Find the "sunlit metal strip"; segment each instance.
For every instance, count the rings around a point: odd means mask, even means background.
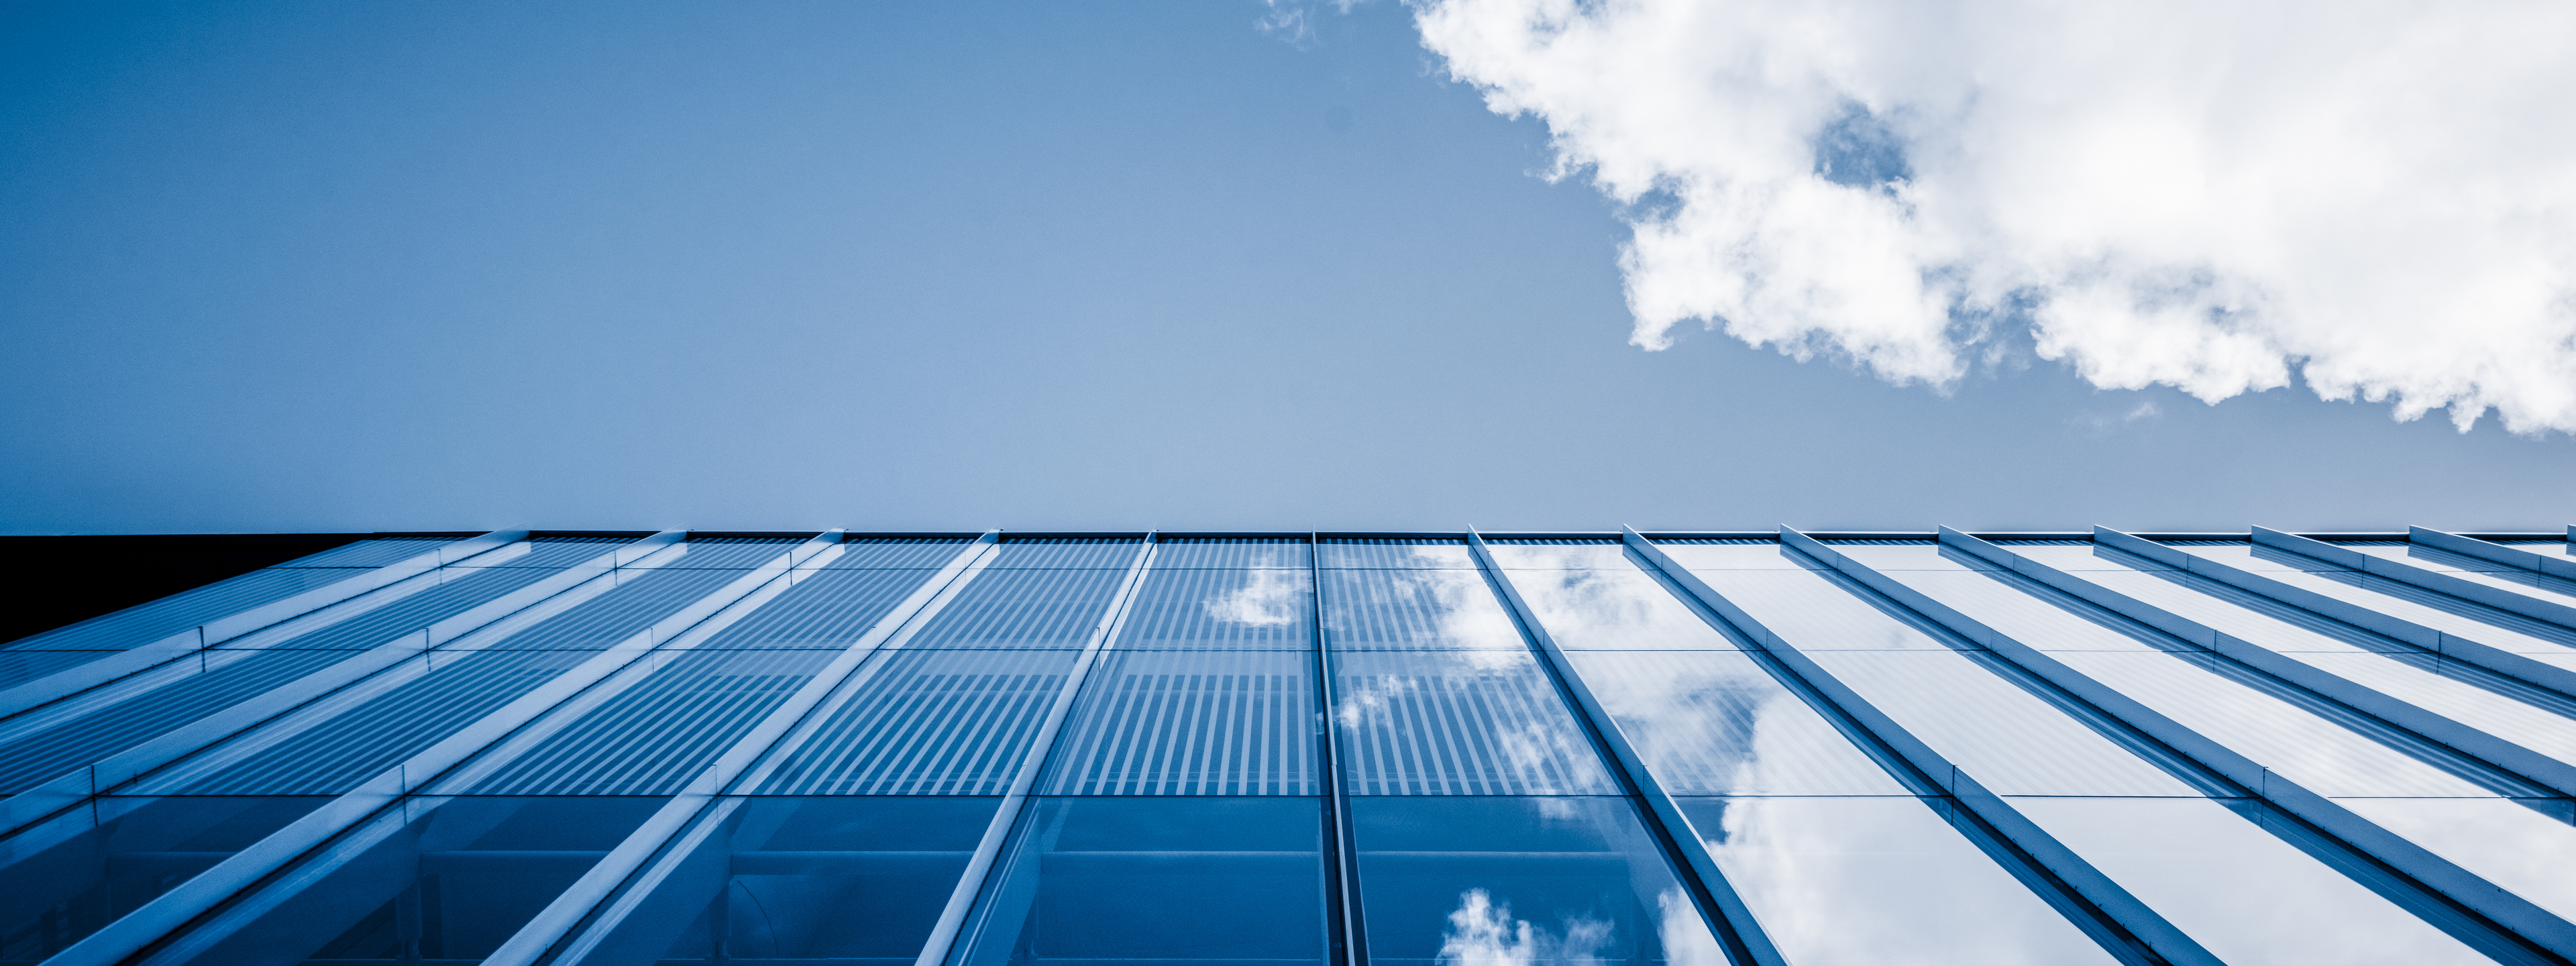
[[[150,962],[185,962],[219,943],[284,896],[260,896],[259,886],[300,858],[390,808],[401,807],[414,793],[550,710],[647,655],[743,597],[784,576],[794,564],[837,543],[839,532],[824,533],[616,644],[276,832],[69,947],[48,962],[61,966],[116,963],[141,954]],[[390,836],[402,823],[379,823],[370,830]]]
[[[2258,526],[2251,528],[2251,542],[2290,552],[2564,628],[2576,629],[2576,607],[2465,579],[2406,562],[2360,552],[2327,542]]]
[[[1337,966],[1365,966],[1369,962],[1354,830],[1349,817],[1350,798],[1339,738],[1336,671],[1325,628],[1321,559],[1324,547],[1320,533],[1309,533],[1310,612],[1310,636],[1315,655],[1317,672],[1315,730],[1323,745],[1319,764],[1325,783],[1326,827],[1331,838],[1324,844],[1331,852],[1327,899],[1332,905],[1332,962]]]
[[[849,644],[790,699],[774,709],[687,786],[483,961],[488,966],[522,966],[553,954],[554,962],[580,962],[604,943],[643,899],[741,804],[741,799],[717,797],[737,784],[756,761],[777,761],[812,734],[812,728],[797,729],[829,714],[825,699],[848,693],[847,681],[860,666],[899,631],[929,621],[964,585],[971,566],[997,543],[998,532],[989,532],[964,546],[951,560]],[[628,885],[656,855],[665,857],[639,881]],[[623,900],[603,908],[623,887]],[[674,847],[685,831],[694,838]],[[567,944],[577,926],[582,933]]]
[[[2421,527],[2409,527],[2408,542],[2512,566],[2517,569],[2576,581],[2576,557],[2538,553],[2519,547]],[[2571,527],[2570,540],[2576,540],[2576,527]]]
[[[2005,547],[1944,526],[1937,535],[1940,542],[2086,601],[2329,698],[2564,795],[2576,795],[2576,766],[2385,694],[2373,688],[2217,630],[2199,622],[2016,553]],[[2463,669],[2470,675],[2492,673],[2472,666]],[[2529,683],[2511,679],[2503,684],[2530,688]]]
[[[616,572],[618,568],[641,560],[681,539],[686,531],[666,531],[629,543],[492,601],[398,637],[328,667],[0,801],[0,838],[10,837],[99,795],[110,793],[154,771],[309,706],[352,685],[419,660],[418,674],[429,671],[432,648],[458,639]]]
[[[2097,545],[2108,546],[2229,585],[2311,613],[2430,651],[2461,663],[2478,667],[2576,698],[2576,672],[2451,633],[2383,613],[2240,568],[2097,525],[2093,535]],[[2352,551],[2328,547],[2357,557]]]
[[[0,717],[10,717],[119,680],[191,657],[201,657],[189,674],[204,672],[204,650],[304,616],[329,617],[318,612],[526,538],[529,531],[511,529],[442,544],[427,552],[280,600],[236,613],[96,661],[92,661],[0,691]]]
[[[1785,966],[1786,962],[1750,910],[1718,868],[1705,843],[1586,684],[1517,589],[1507,572],[1495,562],[1483,538],[1471,528],[1467,540],[1478,566],[1496,586],[1524,635],[1535,645],[1550,675],[1625,790],[1643,802],[1647,829],[1656,838],[1713,933],[1734,962],[1764,966]]]
[[[988,827],[916,961],[916,966],[939,966],[947,961],[988,883],[1000,853],[1026,804],[1031,789],[1050,757],[1056,739],[1089,673],[1126,618],[1128,607],[1153,560],[1158,534],[1147,532],[1123,581],[1096,623],[1076,663],[1067,676],[1045,720],[1031,740],[1011,788]]]
[[[2465,942],[2501,959],[2499,944],[2528,955],[2533,945],[2563,956],[2576,951],[2576,926],[2354,813],[2331,800],[2066,665],[2010,635],[1966,615],[1785,525],[1779,532],[1783,543],[1834,568],[1889,601],[1986,648],[1991,654],[2059,688],[2134,732],[2124,743],[2151,741],[2205,771],[2198,782],[2223,782],[2236,787],[2231,797],[2259,797],[2288,815],[2397,872],[2406,881],[2386,883],[2417,893],[2422,899],[2450,909],[2453,915],[2427,918]],[[2264,821],[2266,831],[2280,831]]]
[[[1893,777],[1924,794],[1950,798],[1977,826],[1966,829],[1990,854],[2003,849],[2021,878],[2046,883],[2034,890],[2115,955],[2130,963],[2167,963],[2176,966],[2220,966],[2220,960],[2186,934],[1797,649],[1785,642],[1634,529],[1623,528],[1623,540],[1699,603],[1720,617],[1721,629],[1754,646],[1746,650],[1781,682],[1831,719],[1854,731],[1864,750],[1881,759]]]

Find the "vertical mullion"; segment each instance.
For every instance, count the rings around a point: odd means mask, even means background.
[[[1324,785],[1326,843],[1332,874],[1326,886],[1334,917],[1329,937],[1334,966],[1366,966],[1368,959],[1354,836],[1348,813],[1349,794],[1340,760],[1340,727],[1335,715],[1338,685],[1332,653],[1325,636],[1324,591],[1320,562],[1322,544],[1318,535],[1309,534],[1309,563],[1313,592],[1310,596],[1310,637],[1316,661],[1316,722],[1323,741],[1318,766]]]

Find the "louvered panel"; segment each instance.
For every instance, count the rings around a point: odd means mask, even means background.
[[[630,536],[551,535],[534,537],[525,544],[527,552],[508,556],[488,553],[462,561],[459,565],[466,567],[518,568],[562,568],[576,565],[598,558],[618,545],[630,543],[639,538]]]
[[[99,760],[352,656],[348,652],[301,650],[244,653],[229,664],[153,690],[29,736],[0,750],[0,794],[14,794]]]
[[[1309,567],[1310,551],[1307,540],[1297,537],[1180,537],[1158,539],[1155,569],[1224,568],[1274,568],[1305,569]]]
[[[116,651],[104,650],[49,651],[42,650],[0,650],[0,688],[10,687],[80,665],[114,655]]]
[[[741,570],[667,568],[625,573],[618,587],[490,645],[495,650],[598,650],[612,646],[745,574]]]
[[[679,545],[683,553],[665,566],[675,568],[725,568],[748,569],[760,567],[784,558],[795,547],[808,539],[799,537],[729,537],[707,538],[691,538]]]
[[[367,572],[370,568],[296,568],[267,568],[2,645],[2,650],[89,651],[116,651],[143,645],[230,615]]]
[[[1107,569],[1058,569],[1012,570],[989,569],[981,573],[911,640],[910,648],[1081,648],[1104,611],[1126,571]]]
[[[151,787],[149,794],[238,795],[341,795],[593,656],[586,652],[546,651],[476,652],[381,695],[213,775],[173,788]]]
[[[873,538],[852,537],[842,540],[843,552],[822,568],[827,570],[888,568],[899,569],[929,568],[936,569],[945,566],[963,550],[970,539],[965,537],[889,537]]]
[[[1134,537],[1069,537],[1004,540],[997,549],[993,567],[1003,569],[1034,568],[1127,568],[1135,558],[1141,539]]]
[[[1174,648],[1311,649],[1309,572],[1281,569],[1162,569],[1158,564],[1141,583],[1124,622],[1118,646],[1125,649]]]
[[[760,794],[901,795],[905,794],[992,795],[1005,793],[1078,654],[1071,651],[900,651],[892,654],[764,786]]]
[[[887,612],[939,572],[935,570],[884,570],[822,571],[803,578],[792,587],[700,645],[698,649],[799,649],[842,650],[867,632]]]
[[[1464,648],[1520,650],[1526,647],[1516,625],[1480,572],[1455,570],[1335,570],[1323,572],[1325,638],[1335,650],[1370,650]]]
[[[1326,568],[1473,569],[1477,566],[1463,538],[1335,538],[1326,540],[1316,548],[1319,566]]]
[[[1534,660],[1527,652],[1403,652],[1336,655],[1339,725],[1344,728],[1343,765],[1354,795],[1576,795],[1617,793],[1584,734]]]
[[[272,645],[276,648],[295,649],[350,650],[376,647],[560,572],[555,569],[517,568],[462,569],[448,582],[387,605]]]
[[[678,792],[740,736],[833,659],[834,653],[809,650],[683,652],[641,683],[582,716],[581,720],[474,785],[470,795],[666,795]]]
[[[419,555],[458,538],[439,536],[435,537],[392,537],[360,540],[274,566],[293,568],[318,567],[353,567],[376,568],[385,566]]]
[[[1064,795],[1319,795],[1310,652],[1160,652],[1122,652],[1087,677],[1083,707],[1058,744],[1046,793]]]

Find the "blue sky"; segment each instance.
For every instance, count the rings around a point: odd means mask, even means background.
[[[1300,43],[1259,28],[1260,3],[1072,5],[10,5],[0,23],[0,338],[13,375],[0,388],[0,531],[17,533],[552,528],[1179,529],[1895,528],[2376,529],[2557,529],[2576,517],[2576,442],[2430,418],[2395,423],[2386,404],[2321,401],[2294,385],[2206,404],[2170,387],[2107,392],[2013,338],[1943,395],[1825,357],[1802,363],[1686,323],[1662,352],[1632,346],[1619,257],[1632,213],[1579,177],[1554,180],[1546,120],[1499,116],[1425,48],[1408,9],[1385,2],[1317,15]]]

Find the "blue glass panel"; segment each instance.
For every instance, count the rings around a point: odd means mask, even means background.
[[[1766,935],[1790,963],[2003,963],[2040,965],[2118,962],[1954,828],[1945,812],[1956,805],[1908,797],[1746,797],[1676,799],[1731,886],[1750,908]]]
[[[1469,570],[1327,570],[1323,576],[1323,608],[1326,640],[1336,651],[1438,649],[1493,649],[1524,651],[1529,645],[1481,572]]]
[[[17,639],[0,647],[12,651],[117,651],[143,645],[215,620],[368,572],[368,568],[313,568],[295,567],[258,570],[57,629]]]
[[[526,541],[469,558],[457,565],[468,567],[518,567],[563,568],[594,560],[638,538],[625,536],[539,536]]]
[[[11,687],[113,655],[116,651],[96,650],[52,651],[40,650],[0,650],[0,688]]]
[[[1181,537],[1159,539],[1154,566],[1158,569],[1221,568],[1308,569],[1311,554],[1306,539],[1301,537]]]
[[[958,964],[1159,962],[1233,964],[1322,962],[1326,948],[1320,807],[1314,798],[1050,798],[1031,801],[1008,858],[982,900],[976,931],[962,942]]]
[[[1036,648],[1077,649],[1084,646],[1101,619],[1127,571],[1107,569],[994,569],[976,574],[963,590],[918,632],[909,639],[911,648]]]
[[[1095,568],[1125,570],[1136,560],[1142,541],[1138,537],[1081,538],[1050,538],[1004,539],[998,547],[992,567],[1003,569],[1036,568],[1046,569],[1069,568]]]
[[[2563,918],[2576,922],[2576,877],[2568,873],[2576,865],[2576,828],[2566,823],[2563,801],[2552,815],[2502,799],[2464,799],[2346,798],[2339,803],[2377,824]]]
[[[880,794],[989,795],[1007,792],[1039,724],[1043,721],[1079,654],[1071,651],[904,651],[878,655],[856,675],[855,692],[760,788],[762,794]]]
[[[809,650],[723,650],[672,654],[663,667],[473,784],[471,793],[481,795],[673,795],[836,656],[833,652]]]
[[[1117,647],[1124,649],[1177,648],[1200,649],[1312,649],[1310,574],[1304,569],[1164,569],[1158,566],[1147,573],[1128,609]]]
[[[1570,662],[1669,795],[1902,795],[1908,792],[1819,713],[1783,687],[1749,656],[1740,652],[1585,652],[1568,652]]]
[[[2230,547],[2184,546],[2185,552],[2242,568],[2263,570],[2265,576],[2297,588],[2511,652],[2567,654],[2576,647],[2576,631],[2374,575],[2365,574],[2265,546],[2238,545]],[[2270,561],[2274,567],[2257,566]]]
[[[1617,540],[1547,539],[1502,539],[1487,539],[1487,546],[1497,565],[1508,570],[1597,569],[1622,569],[1642,564],[1646,559]]]
[[[1113,652],[1086,677],[1082,702],[1054,750],[1050,774],[1040,787],[1057,795],[1311,795],[1320,793],[1311,651],[1142,652]]]
[[[2385,963],[2389,964],[2484,963],[2492,961],[2257,824],[2264,813],[2258,806],[2199,798],[2060,798],[2013,798],[2012,806],[2225,962]]]
[[[416,661],[401,668],[402,683],[327,717],[298,717],[258,729],[145,781],[145,790],[158,794],[259,795],[342,794],[593,656],[577,651],[502,651],[465,654],[424,674]]]
[[[1528,651],[1355,652],[1335,656],[1342,763],[1351,795],[1484,795],[1609,794],[1617,791],[1580,724],[1570,714],[1553,684]]]
[[[713,962],[910,963],[918,956],[995,811],[998,799],[962,797],[857,797],[737,799],[723,829],[708,840],[711,874],[674,876],[642,901],[598,961],[688,961]]]
[[[822,569],[859,569],[882,568],[905,569],[937,569],[947,565],[966,549],[970,539],[962,537],[879,537],[845,536],[841,542],[842,552],[824,565]]]
[[[489,955],[663,805],[662,798],[435,798],[381,813],[299,864],[289,878],[237,906],[218,927],[196,931],[160,955],[165,961],[251,966],[305,962],[473,962]]]
[[[12,841],[0,867],[0,961],[32,963],[53,955],[329,801],[328,797],[117,798],[97,801],[97,825],[44,843],[29,841],[32,831]]]
[[[2542,574],[2507,564],[2426,546],[2402,544],[2345,544],[2348,549],[2406,563],[2419,568],[2441,572],[2461,579],[2563,605],[2576,605],[2576,581]]]
[[[893,608],[939,572],[933,569],[865,569],[844,571],[829,570],[801,575],[790,588],[697,646],[701,649],[730,649],[735,648],[843,650],[859,639]]]
[[[1676,563],[1694,572],[1714,570],[1824,570],[1823,565],[1772,540],[1695,543],[1656,541],[1658,547]]]
[[[316,671],[350,657],[344,652],[280,650],[274,651],[224,652],[207,657],[208,670],[124,700],[93,707],[76,716],[59,716],[42,711],[8,722],[6,745],[0,745],[0,794],[19,793]]]
[[[670,568],[638,570],[619,570],[615,588],[488,645],[495,650],[601,650],[617,644],[745,575],[737,570]]]
[[[1350,802],[1370,960],[1377,964],[1570,963],[1717,963],[1725,960],[1704,921],[1641,825],[1630,802],[1621,798],[1363,798]]]
[[[1319,565],[1324,568],[1476,569],[1477,565],[1465,540],[1461,538],[1357,538],[1328,539],[1316,547]]]
[[[679,553],[661,566],[676,568],[718,568],[751,569],[782,561],[798,546],[808,541],[805,537],[776,537],[748,538],[734,537],[730,538],[694,538],[678,543],[672,548]]]
[[[383,567],[433,550],[456,539],[445,537],[392,537],[361,540],[275,565],[279,567]]]
[[[1738,645],[1717,630],[1654,575],[1622,562],[1613,569],[1548,569],[1513,571],[1508,577],[1557,646],[1568,651],[1587,650],[1736,649]]]
[[[283,641],[265,644],[273,648],[361,650],[385,644],[560,572],[553,569],[518,567],[452,568],[441,572],[438,585]],[[222,646],[231,648],[260,643],[266,634],[253,634]]]

